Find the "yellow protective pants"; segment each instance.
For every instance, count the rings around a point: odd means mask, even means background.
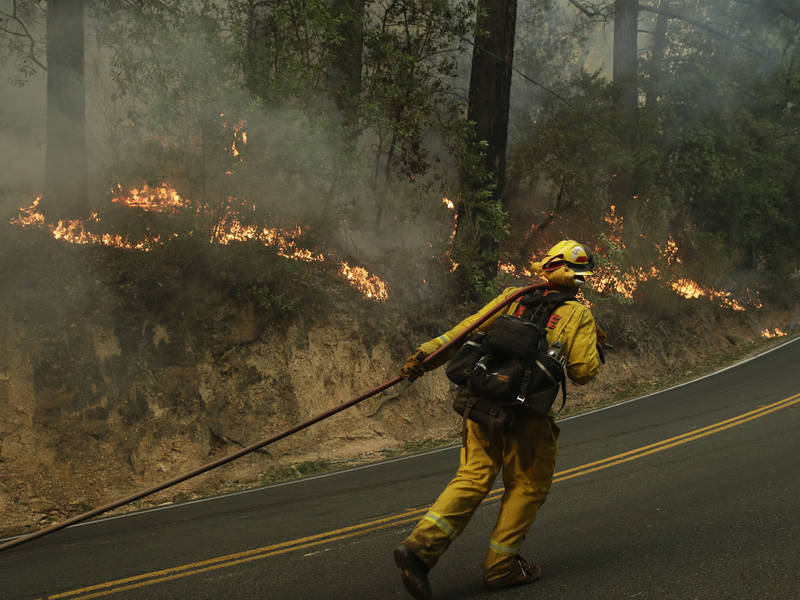
[[[471,420],[467,421],[466,443],[462,446],[458,472],[411,534],[403,543],[430,567],[433,567],[452,541],[461,533],[475,511],[490,490],[501,466],[503,470],[504,491],[497,521],[493,530],[483,568],[484,581],[489,582],[500,578],[513,571],[515,557],[518,553],[528,530],[534,521],[539,507],[544,503],[552,483],[558,447],[559,428],[551,417],[527,417],[518,419],[511,432],[489,434],[488,430]]]

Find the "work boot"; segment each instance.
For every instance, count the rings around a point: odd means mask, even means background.
[[[431,590],[427,576],[429,571],[429,567],[407,547],[403,543],[394,550],[394,558],[397,565],[402,571],[401,578],[405,587],[412,596],[417,600],[431,600],[432,596]]]
[[[494,580],[485,582],[486,588],[490,590],[499,590],[511,587],[528,584],[538,580],[541,576],[542,571],[539,565],[529,563],[518,554],[515,558],[513,569],[510,573]]]

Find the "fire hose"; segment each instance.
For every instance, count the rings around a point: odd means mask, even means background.
[[[399,375],[370,391],[290,428],[269,438],[256,443],[169,480],[59,522],[50,525],[40,530],[14,538],[0,545],[0,551],[10,548],[68,527],[168,488],[205,473],[307,428],[388,389],[403,380]],[[423,364],[430,362],[454,346],[459,344],[474,330],[498,312],[522,296],[534,289],[542,287],[542,283],[522,288],[491,309],[467,329],[424,359]]]

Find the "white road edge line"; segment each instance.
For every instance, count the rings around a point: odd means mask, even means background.
[[[319,479],[337,476],[402,461],[410,460],[459,448],[461,444],[446,447],[351,468],[299,479],[206,498],[202,498],[182,503],[165,505],[124,514],[107,517],[75,524],[66,529],[89,525],[181,507],[246,494],[293,485]],[[634,398],[603,407],[560,419],[559,422],[575,419],[618,407],[689,385],[750,362],[790,344],[800,340],[799,335],[772,348],[713,372],[679,384]],[[22,536],[15,536],[10,538],[0,539],[1,543]]]
[[[574,419],[621,406],[633,402],[637,401],[683,387],[717,375],[726,371],[733,369],[777,350],[785,346],[800,340],[800,336],[797,336],[774,347],[757,354],[753,356],[707,374],[676,385],[631,399],[568,417],[558,420],[558,422]]]

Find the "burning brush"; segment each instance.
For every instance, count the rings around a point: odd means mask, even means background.
[[[678,295],[688,299],[706,297],[724,308],[736,311],[745,311],[746,307],[729,292],[702,285],[690,279],[670,274],[674,267],[681,264],[678,245],[671,236],[663,245],[654,244],[658,262],[648,267],[632,267],[624,268],[609,262],[595,267],[593,276],[587,279],[587,283],[593,291],[600,293],[614,293],[631,300],[639,286],[648,281],[656,280],[661,282]],[[623,218],[616,214],[615,206],[611,205],[604,219],[607,226],[606,239],[614,248],[625,249],[623,238]],[[514,277],[530,278],[532,275],[528,269],[520,269],[509,263],[499,264],[500,270]],[[756,297],[748,302],[759,309],[761,304]],[[593,249],[597,255],[603,255],[603,248],[598,246]]]
[[[73,244],[91,244],[146,252],[163,243],[163,236],[146,234],[143,239],[136,240],[117,234],[95,233],[89,229],[101,223],[101,216],[94,211],[87,220],[59,220],[56,224],[48,223],[38,207],[42,197],[37,197],[29,207],[21,207],[19,215],[11,220],[12,225],[47,228],[54,239]],[[243,224],[234,212],[230,211],[222,216],[214,228],[210,240],[212,244],[226,245],[250,241],[256,241],[268,247],[275,247],[279,256],[287,259],[304,262],[329,262],[330,258],[324,254],[299,246],[297,242],[303,231],[298,224],[290,229],[271,228]],[[190,207],[190,202],[181,197],[175,189],[165,184],[155,187],[144,186],[132,189],[124,195],[122,185],[116,184],[112,203],[150,213],[158,213],[164,215],[175,215]],[[386,284],[382,279],[359,266],[350,266],[347,262],[338,261],[338,272],[367,299],[382,301],[388,300],[388,292]],[[171,239],[179,237],[180,233],[174,232],[166,236]]]

